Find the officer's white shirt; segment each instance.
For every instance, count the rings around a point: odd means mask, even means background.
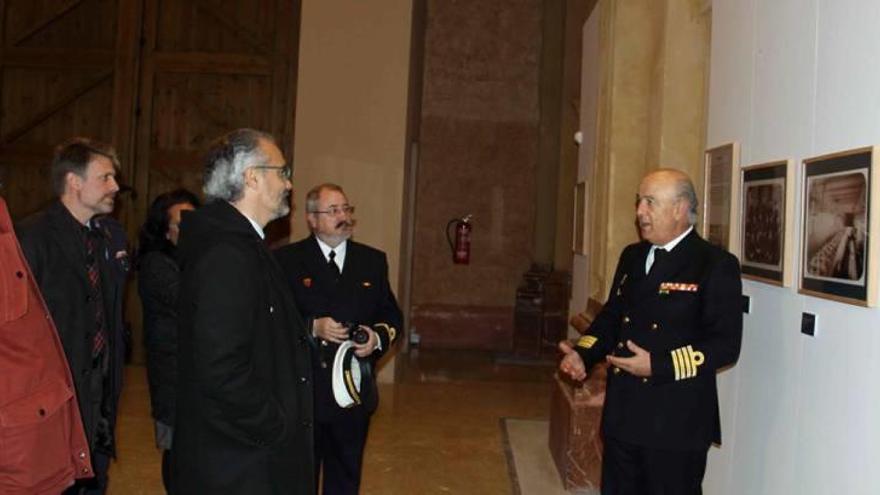
[[[646,258],[645,267],[645,274],[649,273],[650,269],[653,264],[654,260],[654,253],[656,249],[663,249],[669,253],[674,249],[677,244],[693,230],[693,226],[690,226],[685,232],[668,243],[662,246],[653,245],[650,250]]]
[[[326,261],[329,262],[329,254],[331,250],[336,252],[335,253],[334,261],[338,267],[341,274],[343,268],[346,254],[347,240],[342,241],[341,243],[334,248],[325,243],[319,238],[316,236],[317,241]]]

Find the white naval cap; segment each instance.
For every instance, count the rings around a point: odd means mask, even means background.
[[[332,371],[332,387],[335,400],[340,407],[347,408],[361,404],[362,401],[360,396],[362,376],[360,359],[354,353],[354,343],[350,340],[345,340],[339,347],[335,355]]]

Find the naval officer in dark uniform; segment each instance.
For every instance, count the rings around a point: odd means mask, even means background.
[[[735,256],[701,239],[694,229],[697,201],[691,180],[681,170],[661,169],[647,175],[641,182],[637,198],[637,218],[641,241],[627,246],[621,254],[608,300],[584,336],[573,346],[565,341],[559,344],[564,355],[559,369],[576,380],[582,380],[593,365],[606,360],[610,366],[601,429],[604,439],[602,495],[683,495],[700,494],[709,444],[721,442],[716,380],[716,371],[738,360],[742,331],[740,268]]]
[[[296,303],[316,341],[314,362],[315,392],[315,442],[316,478],[323,467],[322,487],[324,495],[358,494],[360,485],[362,460],[370,418],[379,401],[373,369],[377,361],[396,341],[402,321],[402,315],[389,284],[387,259],[383,252],[350,239],[354,224],[352,217],[354,210],[340,186],[333,184],[322,184],[309,191],[306,197],[306,219],[312,235],[296,243],[280,248],[276,254],[294,294]],[[365,332],[366,342],[353,344],[353,352],[360,360],[361,381],[360,390],[341,404],[334,393],[333,374],[337,351],[350,337],[354,327]]]

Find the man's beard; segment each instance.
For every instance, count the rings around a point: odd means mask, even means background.
[[[285,193],[280,198],[274,211],[272,220],[282,217],[286,215],[290,212],[289,195]]]

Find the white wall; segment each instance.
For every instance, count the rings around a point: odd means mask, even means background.
[[[597,114],[600,74],[595,68],[601,67],[599,42],[600,36],[600,8],[596,7],[592,12],[582,29],[581,97],[580,102],[580,129],[582,140],[578,150],[577,182],[587,182],[586,187],[587,195],[584,216],[587,222],[584,228],[585,243],[588,243],[591,229],[588,222],[591,215],[591,204],[589,196],[591,177],[589,173],[593,168],[596,157],[597,137]],[[585,312],[590,294],[589,279],[590,260],[589,249],[587,254],[574,253],[572,265],[572,293],[569,310],[570,316]],[[569,326],[569,336],[576,336],[577,332]]]
[[[867,309],[801,295],[793,288],[780,288],[745,280],[744,292],[752,297],[752,313],[746,316],[741,358],[735,368],[720,375],[723,439],[722,449],[712,449],[703,491],[708,494],[880,494],[880,327],[880,309]],[[880,0],[713,0],[708,147],[739,140],[743,165],[793,157],[798,168],[798,187],[801,176],[800,159],[880,142]],[[817,336],[812,338],[799,333],[801,312],[818,314]],[[802,197],[797,187],[796,213],[801,214]]]

